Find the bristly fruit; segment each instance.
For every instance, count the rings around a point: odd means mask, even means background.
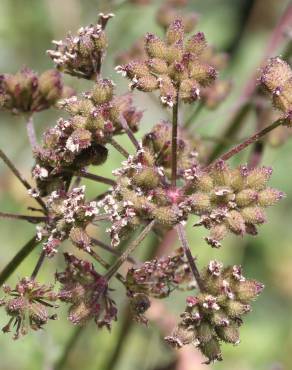
[[[207,267],[202,271],[201,276],[204,282],[204,290],[195,296],[188,297],[186,309],[181,315],[181,320],[171,336],[165,338],[168,343],[173,346],[178,348],[191,343],[198,347],[207,358],[209,363],[222,360],[222,356],[220,346],[221,341],[236,345],[240,342],[239,333],[239,328],[242,324],[242,317],[251,310],[250,304],[261,292],[264,286],[253,280],[248,280],[242,275],[241,266],[230,266],[223,269],[223,264],[217,261],[211,261]]]

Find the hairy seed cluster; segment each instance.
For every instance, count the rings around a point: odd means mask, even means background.
[[[162,123],[155,126],[152,131],[144,136],[141,147],[134,156],[129,156],[128,160],[124,161],[121,168],[112,172],[117,176],[117,186],[114,187],[111,193],[104,198],[99,204],[110,216],[113,225],[108,229],[110,233],[113,246],[117,246],[122,238],[126,236],[142,223],[155,219],[161,227],[170,227],[186,219],[187,214],[183,202],[182,204],[183,194],[180,188],[173,188],[170,183],[170,175],[171,153],[170,142],[171,128],[168,123]],[[181,177],[189,166],[197,164],[196,153],[189,142],[182,137],[179,140],[179,146],[178,177]]]
[[[194,226],[203,226],[210,230],[210,235],[205,239],[211,246],[216,248],[221,246],[220,241],[230,232],[236,235],[242,235],[246,234],[257,235],[257,226],[266,222],[265,208],[273,205],[279,201],[285,194],[273,188],[266,187],[272,173],[272,169],[267,167],[248,169],[245,165],[232,169],[223,161],[218,161],[213,167],[209,173],[207,173],[197,168],[190,169],[185,172],[185,177],[188,182],[186,186],[187,192],[191,193],[186,201],[189,203],[193,213],[200,216],[200,220]]]
[[[242,317],[251,310],[250,304],[260,293],[264,286],[260,283],[253,280],[247,280],[242,274],[240,266],[232,266],[224,268],[221,262],[211,261],[206,269],[202,270],[202,276],[204,283],[204,291],[195,296],[191,296],[187,298],[187,306],[185,310],[181,315],[181,320],[171,336],[165,338],[168,343],[173,346],[178,348],[191,343],[198,347],[201,351],[208,359],[207,363],[222,359],[220,346],[220,342],[231,343],[235,345],[239,343],[239,328],[242,323]]]
[[[77,171],[89,165],[101,165],[107,158],[108,151],[105,145],[110,142],[113,136],[124,132],[119,120],[124,119],[129,127],[133,132],[137,131],[139,122],[142,117],[142,113],[134,108],[132,104],[132,97],[128,94],[121,96],[114,96],[114,85],[111,80],[103,79],[99,79],[90,92],[84,94],[80,97],[74,96],[60,102],[59,106],[70,114],[70,119],[60,118],[55,127],[48,129],[43,136],[43,145],[35,149],[36,166],[40,167],[46,171],[46,176],[39,176],[37,171],[33,168],[33,174],[37,181],[38,187],[43,195],[57,188],[67,180],[68,172]]]
[[[130,268],[127,273],[126,282],[129,297],[138,293],[143,293],[150,297],[159,298],[165,298],[175,289],[184,284],[189,284],[194,280],[188,264],[184,255],[184,251],[182,249],[178,249],[172,255],[167,257],[155,258],[150,261],[146,261],[142,266]]]
[[[283,112],[283,119],[286,125],[292,125],[292,71],[290,66],[285,61],[278,57],[274,57],[276,58],[271,58],[263,69],[260,78],[260,83],[265,89],[272,97],[274,106],[282,112]]]
[[[145,60],[135,60],[125,65],[116,67],[116,70],[126,76],[131,80],[130,86],[132,89],[136,88],[141,91],[148,92],[159,90],[161,102],[169,107],[173,107],[178,97],[178,91],[181,100],[187,103],[191,103],[195,101],[200,97],[201,89],[205,86],[210,85],[215,79],[217,75],[216,69],[204,62],[200,58],[207,44],[204,34],[200,32],[190,37],[184,42],[185,33],[183,23],[181,19],[177,19],[172,22],[167,31],[165,42],[161,39],[153,34],[147,34],[145,38],[145,48],[148,58]]]

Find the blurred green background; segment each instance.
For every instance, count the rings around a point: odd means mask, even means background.
[[[274,170],[271,185],[286,192],[287,198],[268,212],[269,222],[260,228],[258,238],[227,238],[222,249],[214,251],[202,241],[205,231],[189,227],[188,232],[194,254],[199,256],[198,262],[201,266],[210,260],[215,258],[227,263],[243,264],[246,276],[262,281],[267,286],[253,307],[253,313],[247,317],[241,329],[241,344],[235,348],[230,345],[223,346],[224,362],[211,365],[212,370],[292,370],[292,230],[291,226],[292,206],[292,140],[279,148],[267,148],[263,160],[264,164],[273,166]],[[75,329],[66,319],[65,312],[61,309],[58,321],[49,323],[44,332],[31,334],[15,342],[7,335],[0,335],[0,370],[18,369],[25,370],[77,369],[90,370],[197,370],[205,368],[195,348],[184,353],[184,365],[173,366],[176,356],[161,340],[161,333],[155,323],[150,323],[148,328],[137,325],[121,327],[121,322],[114,324],[111,333],[97,330],[93,324],[78,333],[71,345],[64,363],[60,360]],[[231,52],[231,63],[224,75],[233,78],[234,88],[227,101],[214,112],[202,111],[199,117],[196,132],[205,135],[219,136],[232,113],[230,109],[239,96],[243,86],[260,62],[269,37],[289,1],[283,0],[190,0],[188,8],[201,14],[197,29],[206,33],[207,39],[219,49]],[[38,72],[53,67],[46,53],[52,39],[62,39],[68,30],[76,31],[80,26],[96,21],[98,12],[109,5],[109,1],[85,0],[0,0],[0,73],[14,73],[25,64]],[[108,27],[110,41],[108,54],[103,68],[103,75],[117,81],[119,93],[127,91],[127,83],[113,71],[115,53],[124,50],[147,31],[162,34],[153,17],[161,1],[153,1],[150,7],[127,5],[119,9]],[[0,117],[1,127],[0,146],[28,177],[33,163],[22,118],[1,112]],[[34,231],[34,226],[26,223],[0,220],[0,271]],[[0,162],[0,211],[26,213],[26,207],[32,203],[23,188]],[[140,135],[165,116],[165,112],[143,93],[135,93],[135,103],[145,112],[141,127]],[[53,125],[60,112],[52,110],[36,114],[35,119],[39,137],[44,128]],[[47,261],[39,276],[40,282],[53,281],[53,273],[62,266],[61,252],[54,260]],[[13,285],[19,277],[30,274],[40,250],[40,246],[21,265],[15,274],[8,280]],[[169,312],[176,315],[183,310],[185,294],[178,292],[164,302]],[[121,157],[113,151],[111,160],[98,172],[111,177],[111,170],[119,166]],[[80,91],[88,89],[91,83],[65,77],[66,82]],[[121,330],[124,336],[119,343],[121,351],[113,368],[109,364]],[[123,293],[117,284],[115,294],[122,317],[126,302]],[[255,116],[250,114],[243,128],[246,134],[255,130]],[[93,195],[105,188],[88,182],[88,194]],[[151,240],[147,240],[138,252],[142,258]],[[0,328],[6,323],[5,313],[0,311]],[[234,161],[246,161],[246,152]]]

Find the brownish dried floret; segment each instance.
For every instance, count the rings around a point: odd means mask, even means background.
[[[83,325],[93,319],[98,327],[106,327],[110,329],[112,321],[115,321],[117,317],[117,310],[114,302],[109,296],[109,291],[108,284],[105,278],[98,273],[94,268],[93,264],[87,261],[80,259],[69,253],[65,253],[64,255],[67,266],[65,271],[60,273],[56,273],[56,278],[62,285],[58,295],[59,299],[71,305],[70,306],[68,314],[68,318],[74,325]]]
[[[61,75],[57,70],[48,70],[39,75],[28,68],[24,68],[14,75],[8,74],[4,74],[0,76],[0,109],[9,111],[15,114],[27,113],[29,114],[47,109],[56,104],[59,99],[72,96],[74,92],[71,88],[64,86]]]
[[[79,248],[85,250],[90,250],[90,240],[85,231],[88,224],[93,221],[95,217],[99,212],[96,201],[87,202],[85,199],[85,186],[73,188],[70,192],[67,192],[60,190],[52,192],[47,199],[48,220],[44,226],[37,226],[37,239],[43,242],[43,249],[47,257],[51,257],[55,255],[61,242],[69,238]]]
[[[292,72],[291,68],[287,62],[278,57],[270,59],[267,64],[262,70],[260,78],[260,82],[267,92],[272,95],[273,103],[276,108],[283,112],[283,116],[282,117],[286,125],[291,125],[292,119]]]
[[[3,289],[7,296],[5,299],[1,300],[1,304],[5,307],[6,312],[10,319],[7,325],[2,328],[3,333],[11,332],[11,326],[15,327],[15,334],[12,339],[17,339],[21,336],[27,334],[29,328],[36,330],[42,329],[49,319],[56,320],[56,315],[50,315],[48,312],[48,307],[55,307],[50,303],[56,301],[58,297],[57,293],[54,293],[51,286],[42,285],[30,278],[23,278],[16,285],[15,289],[11,289],[10,287],[5,285]]]
[[[64,40],[56,41],[52,41],[55,45],[55,50],[48,50],[47,53],[52,59],[58,69],[59,70],[70,75],[86,79],[95,79],[100,72],[101,61],[106,50],[107,46],[107,38],[104,29],[107,22],[113,15],[111,14],[106,15],[100,14],[98,24],[94,25],[93,24],[79,29],[76,35],[69,33]]]

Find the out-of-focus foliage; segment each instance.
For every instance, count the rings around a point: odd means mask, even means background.
[[[288,140],[284,145],[276,149],[269,147],[264,154],[263,163],[275,167],[271,185],[287,193],[287,199],[269,212],[270,222],[262,227],[257,238],[244,237],[241,241],[229,236],[224,243],[224,248],[217,250],[208,248],[202,240],[204,232],[190,227],[188,231],[193,253],[200,256],[198,263],[202,267],[211,259],[218,259],[227,264],[243,264],[246,275],[265,283],[266,287],[262,295],[253,306],[253,314],[248,317],[241,333],[241,345],[237,347],[224,346],[225,360],[210,367],[219,370],[276,370],[292,368],[291,348],[292,344],[291,312],[292,308],[292,230],[290,224],[292,209],[292,177],[289,170],[292,165],[292,141]],[[205,32],[207,39],[219,49],[231,52],[230,65],[223,74],[233,78],[233,93],[215,112],[201,111],[193,130],[203,135],[217,137],[232,114],[232,109],[246,81],[259,64],[269,36],[288,1],[284,0],[191,0],[188,8],[201,14],[196,30]],[[111,0],[0,0],[0,73],[14,73],[25,64],[39,73],[54,66],[44,51],[51,47],[51,39],[61,39],[68,30],[74,31],[82,25],[96,21],[98,12],[107,9]],[[46,332],[34,334],[13,344],[6,336],[0,335],[0,370],[18,369],[27,370],[51,369],[62,353],[72,331],[72,326],[64,320],[49,322]],[[131,46],[133,42],[148,31],[162,35],[161,31],[155,22],[154,15],[161,1],[154,1],[147,7],[128,5],[120,8],[108,28],[109,38],[109,50],[103,69],[104,75],[115,80],[119,94],[128,90],[127,82],[116,74],[113,70],[115,55]],[[162,369],[174,359],[174,353],[160,339],[161,334],[154,323],[148,329],[135,324],[131,334],[123,344],[123,351],[114,370],[147,370]],[[92,325],[82,331],[63,369],[104,370],[114,346],[121,327],[116,323],[111,334]],[[33,164],[22,118],[1,113],[0,122],[1,128],[0,145],[24,173],[28,173]],[[31,238],[35,226],[19,222],[14,224],[8,220],[0,220],[0,270],[8,262],[25,240]],[[0,192],[0,211],[25,212],[29,201],[25,190],[1,163]],[[164,117],[165,112],[142,93],[135,92],[136,105],[145,110],[140,134]],[[54,124],[59,111],[49,110],[38,114],[36,118],[37,133],[42,132],[44,128]],[[170,311],[176,315],[183,310],[186,292],[181,292],[181,299],[168,297],[166,304]],[[29,275],[35,263],[39,250],[35,250],[22,264],[18,272],[21,276]],[[102,169],[103,175],[110,175],[112,169],[120,166],[121,156],[115,153]],[[66,84],[71,85],[79,91],[90,89],[91,83],[65,77]],[[251,113],[247,119],[242,133],[243,137],[255,130],[255,117]],[[57,265],[48,260],[39,277],[40,281],[54,272]],[[96,193],[95,187],[99,186],[102,192],[103,185],[88,183],[88,192]],[[0,327],[4,326],[7,317],[0,315]],[[19,277],[15,274],[9,281],[13,286]],[[143,245],[139,252],[142,256],[148,245]],[[59,271],[63,263],[59,256]],[[124,138],[124,142],[127,147],[129,142]]]

